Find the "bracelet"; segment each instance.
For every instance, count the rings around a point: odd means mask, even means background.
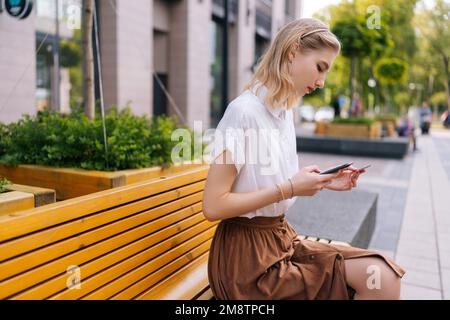
[[[279,196],[277,202],[278,204],[283,198],[284,200],[284,198],[281,188],[277,183],[276,186],[278,190],[278,192],[280,195],[282,199],[281,200]]]
[[[292,199],[294,195],[293,184],[291,180],[291,178],[288,178],[289,181],[291,186],[291,197]]]
[[[282,200],[285,200],[286,199],[283,192],[281,185],[278,185],[279,188],[282,196]]]

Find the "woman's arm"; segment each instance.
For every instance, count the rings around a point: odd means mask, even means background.
[[[226,149],[210,166],[203,196],[203,212],[208,221],[220,220],[235,217],[255,210],[267,206],[279,200],[279,191],[275,184],[271,187],[247,193],[232,193],[231,189],[237,174],[236,168],[231,159],[231,153]],[[291,196],[291,188],[288,180],[280,185],[286,198]],[[218,161],[226,156],[226,161]]]
[[[237,175],[237,170],[231,158],[231,153],[226,149],[210,166],[203,196],[203,212],[205,216],[209,221],[220,220],[235,217],[269,205],[279,200],[279,191],[275,184],[271,187],[251,192],[243,193],[231,193],[232,186]],[[292,177],[293,196],[313,196],[331,182],[338,174],[319,175],[320,170],[316,165],[303,168]],[[282,190],[286,199],[292,197],[292,190],[290,182],[287,180],[280,184]]]

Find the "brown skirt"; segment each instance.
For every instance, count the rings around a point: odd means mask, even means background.
[[[389,258],[379,253],[359,248],[328,244],[299,239],[295,231],[285,218],[284,214],[278,217],[256,217],[251,219],[240,217],[222,220],[218,226],[214,235],[209,255],[208,268],[208,276],[212,291],[216,299],[223,300],[231,300],[300,299],[304,300],[323,299],[353,299],[355,291],[347,285],[345,278],[345,266],[344,259],[348,259],[372,256],[383,258],[399,277],[403,276],[405,271]]]

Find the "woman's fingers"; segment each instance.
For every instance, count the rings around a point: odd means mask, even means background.
[[[329,174],[319,175],[319,182],[324,183],[331,183],[333,179],[334,179],[338,177],[339,173],[334,173],[336,174]]]
[[[309,172],[313,172],[320,173],[320,168],[316,165],[310,165],[312,166],[308,166],[304,168]]]

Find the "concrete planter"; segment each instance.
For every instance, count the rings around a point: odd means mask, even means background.
[[[0,216],[13,213],[24,210],[30,209],[52,203],[56,201],[55,194],[55,190],[41,188],[22,185],[14,184],[7,186],[8,192],[0,194]]]
[[[111,172],[92,171],[79,169],[49,167],[34,165],[21,165],[14,167],[0,165],[0,175],[14,182],[38,187],[54,189],[56,192],[56,200],[64,200],[96,192],[130,184],[141,181],[159,178],[163,176],[168,176],[204,165],[201,163],[185,162],[182,164],[178,164],[165,168],[158,166],[149,168],[126,170]]]
[[[326,135],[327,134],[327,130],[329,123],[325,122],[316,122],[315,133],[316,134],[322,135]]]

